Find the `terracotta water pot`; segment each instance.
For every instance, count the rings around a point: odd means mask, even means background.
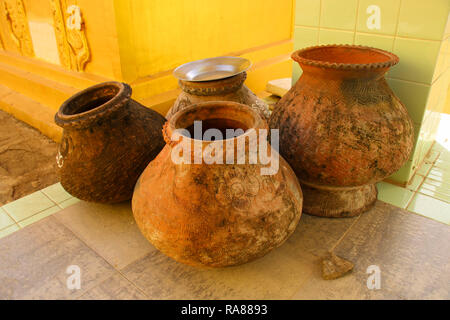
[[[70,194],[82,200],[105,203],[114,203],[131,199],[135,183],[140,175],[147,165],[162,149],[165,144],[161,130],[166,119],[156,112],[145,107],[130,98],[131,94],[131,87],[125,83],[115,82],[106,82],[88,88],[76,94],[63,103],[55,116],[55,122],[64,129],[61,143],[59,145],[57,157],[61,184]]]
[[[169,120],[176,112],[185,108],[193,104],[210,101],[233,101],[247,105],[257,110],[261,117],[267,120],[270,115],[267,104],[260,99],[252,92],[248,88],[244,83],[246,76],[246,72],[242,72],[234,76],[218,80],[190,82],[192,81],[179,80],[179,85],[183,91],[180,93],[171,109],[167,112],[166,117]]]
[[[180,262],[195,266],[221,267],[241,264],[262,256],[274,248],[280,246],[294,231],[300,219],[302,207],[302,191],[294,173],[285,160],[279,157],[279,168],[270,175],[265,175],[261,169],[269,167],[259,160],[251,165],[249,161],[250,154],[261,156],[261,143],[255,154],[251,152],[250,143],[240,144],[268,127],[255,110],[239,103],[222,101],[201,103],[187,108],[174,115],[165,125],[164,136],[167,143],[163,150],[147,167],[137,182],[132,201],[132,210],[138,226],[145,237],[157,248],[165,254]],[[177,129],[186,129],[191,133],[194,120],[201,120],[203,129],[216,128],[222,130],[242,128],[246,133],[225,140],[218,138],[214,141],[189,138],[185,135],[177,135],[183,139],[172,141]],[[207,164],[206,159],[195,162],[195,154],[204,154],[213,144],[222,148],[223,153],[218,153],[224,164],[217,163]],[[188,163],[173,162],[172,156],[179,153],[180,148],[191,148],[182,153]],[[272,150],[274,156],[279,154]]]
[[[344,217],[357,215],[365,211],[376,201],[377,195],[375,183],[387,177],[399,169],[409,157],[413,144],[413,124],[405,108],[389,87],[384,77],[389,68],[399,62],[397,55],[381,50],[367,47],[346,45],[330,45],[306,48],[293,53],[291,57],[301,65],[303,73],[297,82],[275,106],[269,123],[270,128],[280,128],[280,153],[290,163],[301,183],[305,198],[304,211],[314,215],[332,217]]]

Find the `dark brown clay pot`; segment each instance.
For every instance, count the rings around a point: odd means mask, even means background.
[[[138,226],[143,234],[156,248],[177,261],[194,266],[221,267],[241,264],[262,256],[274,248],[279,246],[293,233],[300,219],[302,207],[302,192],[294,173],[287,163],[279,156],[279,170],[274,175],[261,175],[261,169],[268,166],[260,163],[249,164],[248,158],[249,144],[245,145],[246,151],[244,164],[226,164],[225,160],[231,151],[233,163],[237,163],[238,146],[256,132],[268,127],[256,111],[244,105],[233,102],[206,102],[189,107],[175,114],[165,125],[164,136],[167,143],[163,150],[148,166],[139,179],[135,189],[132,201],[132,210]],[[181,141],[170,140],[176,129],[190,128],[195,120],[202,120],[203,128],[238,129],[246,130],[244,134],[231,139],[211,141],[183,137]],[[189,146],[192,150],[186,153],[187,159],[194,159],[194,143],[198,143],[200,152],[204,153],[213,143],[218,143],[224,149],[223,164],[187,163],[176,164],[172,159],[172,152],[178,152],[177,148]]]
[[[408,158],[413,146],[413,124],[405,108],[389,87],[384,77],[389,68],[399,62],[398,57],[391,53],[373,48],[345,45],[332,45],[306,48],[293,53],[292,58],[300,64],[304,74],[275,107],[269,123],[270,128],[280,128],[280,153],[290,164],[299,178],[305,196],[304,211],[314,215],[332,217],[342,217],[358,215],[366,210],[376,201],[377,193],[375,183],[387,177],[399,169]]]
[[[64,129],[62,139],[58,149],[57,162],[62,186],[72,195],[82,200],[105,203],[115,203],[131,199],[134,186],[139,176],[148,164],[161,150],[165,144],[161,130],[166,119],[160,114],[143,106],[131,99],[131,89],[128,84],[117,82],[106,82],[88,88],[76,94],[63,103],[55,117],[55,122]]]
[[[179,85],[183,91],[180,93],[171,109],[167,112],[166,117],[169,120],[176,112],[194,104],[211,101],[232,101],[247,105],[255,109],[259,113],[262,118],[267,120],[270,115],[267,104],[260,99],[245,86],[244,82],[246,78],[246,71],[239,74],[228,78],[218,80],[193,82],[189,81],[179,80]]]

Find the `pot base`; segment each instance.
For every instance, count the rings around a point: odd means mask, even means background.
[[[337,188],[323,187],[305,183],[300,181],[304,197],[303,212],[312,215],[324,217],[332,217],[339,218],[356,216],[368,210],[373,206],[377,199],[377,190],[375,184],[373,184],[352,188]]]

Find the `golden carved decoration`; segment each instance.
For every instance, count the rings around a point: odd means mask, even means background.
[[[3,0],[4,12],[7,24],[8,32],[10,37],[16,46],[23,55],[30,56],[34,56],[34,52],[27,19],[25,10],[24,5],[22,0]]]
[[[69,69],[79,71],[83,71],[90,58],[90,53],[85,31],[85,27],[82,18],[80,8],[74,4],[68,5],[68,0],[51,0],[52,9],[54,21],[54,25],[60,60],[63,66]]]
[[[68,45],[65,27],[64,16],[63,12],[61,8],[61,2],[58,0],[51,0],[51,4],[54,22],[54,26],[59,55],[61,64],[68,69],[72,69],[71,64],[71,58],[70,49]]]

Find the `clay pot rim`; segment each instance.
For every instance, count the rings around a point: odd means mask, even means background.
[[[109,81],[94,85],[83,90],[70,97],[70,98],[63,102],[55,116],[55,123],[62,127],[73,126],[78,127],[87,125],[96,120],[97,120],[99,115],[105,115],[116,111],[126,104],[130,99],[132,91],[131,87],[125,83],[114,81]],[[83,98],[87,95],[96,96],[94,93],[99,93],[103,89],[108,87],[113,87],[118,90],[113,97],[104,103],[97,106],[86,111],[72,114],[68,112],[72,105]],[[97,97],[102,97],[99,94]]]
[[[221,95],[231,93],[236,91],[242,87],[247,77],[246,70],[238,74],[225,78],[214,80],[200,81],[196,81],[178,80],[180,88],[185,92],[194,95],[200,96],[204,96]]]
[[[236,140],[237,138],[241,139],[250,135],[251,133],[251,129],[257,130],[262,129],[268,129],[268,125],[261,117],[256,110],[247,105],[232,101],[209,101],[190,105],[190,106],[177,112],[164,124],[163,133],[164,139],[168,145],[172,147],[180,142],[170,140],[172,135],[176,129],[185,129],[183,128],[177,128],[176,123],[177,125],[178,120],[187,114],[193,112],[194,110],[198,111],[204,109],[225,108],[223,107],[234,108],[245,113],[252,117],[253,123],[243,134],[233,138],[218,140],[216,141],[227,141]],[[203,144],[208,144],[215,141],[196,140],[196,139],[183,136],[183,140],[190,144],[194,141],[202,141]],[[242,122],[241,119],[230,118],[229,119],[240,121]],[[213,119],[214,117],[202,119],[202,120]]]
[[[368,70],[388,68],[392,66],[397,64],[399,60],[398,56],[393,53],[380,49],[372,47],[366,46],[357,45],[335,44],[330,45],[323,45],[307,47],[296,51],[292,53],[291,58],[300,64],[317,67],[334,69],[341,70],[351,70],[355,71],[362,70]],[[302,54],[316,50],[324,49],[325,48],[346,48],[364,51],[369,51],[378,53],[388,57],[388,60],[383,62],[363,63],[345,63],[331,62],[320,60],[314,60],[310,58],[306,58],[301,56]]]

